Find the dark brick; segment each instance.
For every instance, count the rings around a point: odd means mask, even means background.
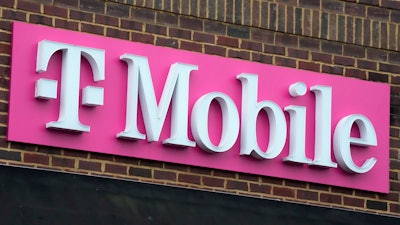
[[[364,199],[350,197],[344,196],[343,199],[343,204],[347,206],[362,207],[364,207],[365,201]]]
[[[252,61],[259,62],[267,64],[272,64],[273,62],[273,58],[272,56],[258,53],[252,53]]]
[[[342,55],[342,45],[341,43],[331,42],[330,42],[325,41],[321,42],[321,48],[322,52],[335,54],[340,55]]]
[[[372,61],[363,60],[357,59],[357,67],[363,69],[375,70],[377,69],[377,65],[378,65],[376,62]]]
[[[182,29],[170,28],[169,31],[169,36],[179,38],[190,40],[191,38],[191,31]]]
[[[321,193],[320,196],[320,201],[323,202],[335,204],[342,204],[341,196],[339,195],[329,194],[325,193]]]
[[[214,1],[209,1],[208,4],[208,17],[206,17],[212,20],[215,20],[216,18],[216,2]],[[205,1],[200,1],[203,2]]]
[[[273,187],[272,194],[277,196],[290,197],[294,198],[295,196],[295,190],[291,188],[281,187]]]
[[[179,17],[179,25],[181,28],[193,30],[200,31],[204,30],[203,29],[203,24],[202,20],[195,18],[183,16]]]
[[[227,46],[229,47],[233,47],[237,48],[239,46],[239,42],[238,39],[227,37],[222,36],[218,36],[217,39],[217,45]]]
[[[225,180],[220,178],[208,177],[202,177],[202,181],[203,185],[211,187],[222,187],[220,188],[224,187]]]
[[[334,64],[336,64],[346,66],[355,66],[355,59],[353,58],[338,56],[335,55],[334,58]]]
[[[194,42],[182,41],[180,41],[180,49],[189,50],[189,51],[202,52],[202,45]]]
[[[26,22],[26,14],[24,12],[16,11],[12,10],[2,9],[2,19],[10,19],[15,20],[22,21]]]
[[[343,75],[343,67],[339,66],[334,66],[322,65],[322,72],[325,73],[332,74]]]
[[[354,69],[346,68],[345,73],[344,75],[348,77],[352,77],[361,79],[366,80],[367,78],[367,73],[364,71],[358,69]]]
[[[369,209],[384,211],[387,211],[388,207],[388,206],[387,202],[383,202],[370,200],[368,199],[366,203],[366,207]]]
[[[105,166],[105,172],[111,173],[118,174],[126,175],[127,173],[127,166],[123,165],[110,164],[106,163]]]
[[[308,59],[308,55],[309,53],[308,51],[295,49],[288,48],[287,53],[288,51],[288,56],[291,57],[301,59]]]
[[[167,27],[163,26],[154,25],[150,24],[146,24],[145,26],[145,30],[147,33],[158,34],[166,36],[167,34]]]
[[[338,27],[337,29],[338,41],[343,42],[345,41],[345,36],[346,32],[345,27],[345,16],[341,15],[338,15],[338,21],[337,25]]]
[[[27,163],[32,163],[45,165],[49,165],[49,159],[50,159],[48,155],[41,154],[35,153],[24,153],[23,157],[23,161]]]
[[[132,7],[131,10],[131,17],[138,20],[139,21],[149,22],[154,23],[155,21],[155,11],[153,10],[148,9],[144,8],[138,8]]]
[[[40,24],[50,26],[52,26],[52,18],[44,16],[33,14],[31,14],[29,18],[29,22],[36,24]]]
[[[104,1],[94,0],[80,0],[80,4],[79,7],[80,9],[96,13],[104,13],[105,6]]]
[[[372,45],[370,44],[371,40],[371,33],[370,20],[366,19],[364,19],[364,30],[363,34],[364,34],[363,44],[367,46],[368,46]]]
[[[44,5],[44,13],[47,15],[57,16],[65,18],[67,18],[68,14],[68,10],[65,8],[58,7],[50,5]]]
[[[161,12],[157,12],[156,15],[156,22],[159,24],[166,25],[170,25],[177,26],[178,24],[178,16],[170,13]]]
[[[319,53],[315,52],[311,52],[311,57],[312,61],[315,61],[328,63],[332,63],[332,61],[333,55],[329,54]]]
[[[214,21],[210,21],[206,20],[205,22],[204,20],[204,32],[218,34],[222,35],[226,35],[227,33],[227,26],[225,24]]]
[[[322,11],[320,20],[321,22],[321,27],[320,25],[321,33],[321,38],[326,39],[328,34],[328,18],[329,14],[324,12],[323,13]],[[315,21],[314,23],[316,23]]]
[[[367,48],[366,50],[367,56],[368,59],[376,61],[385,62],[388,60],[388,52],[383,50],[375,49],[371,48]]]
[[[198,0],[191,0],[190,3],[190,15],[196,16],[197,17],[199,16],[198,9]]]
[[[324,11],[334,13],[343,13],[344,9],[344,3],[339,1],[327,0],[322,0],[321,3],[321,9]]]
[[[234,178],[236,177],[236,173],[230,171],[220,170],[215,170],[213,174],[215,176],[223,177],[228,178]]]
[[[390,212],[399,214],[400,212],[400,204],[394,203],[390,203]]]
[[[38,146],[37,152],[48,154],[56,155],[60,155],[62,154],[62,150],[59,148],[47,146]]]
[[[269,5],[269,24],[268,28],[272,30],[276,30],[277,24],[277,5],[274,3],[270,2]]]
[[[229,25],[227,28],[227,32],[228,36],[247,39],[250,37],[250,29],[247,27],[237,26],[233,25]]]
[[[83,23],[81,25],[81,30],[82,32],[86,32],[94,34],[103,35],[104,33],[104,27],[96,25]]]
[[[231,58],[235,58],[247,60],[250,60],[250,52],[246,51],[236,50],[230,49],[228,50],[228,54],[227,56]]]
[[[288,6],[286,8],[286,32],[289,33],[294,33],[294,21],[293,23],[294,17],[294,7]]]
[[[388,72],[399,74],[400,72],[400,66],[388,64],[383,63],[379,63],[379,71]]]
[[[382,0],[381,2],[381,6],[387,8],[395,9],[399,10],[400,8],[400,2],[393,0]]]
[[[226,48],[221,47],[217,46],[208,45],[204,45],[204,50],[206,54],[210,54],[214,55],[225,56],[226,54]]]
[[[385,23],[381,23],[381,27],[380,25],[381,30],[380,47],[380,48],[387,49],[388,47],[388,37],[387,33],[388,35],[387,24]]]
[[[272,45],[264,44],[264,51],[265,53],[269,53],[281,55],[285,55],[286,51],[285,52],[285,47],[283,47]]]
[[[248,191],[248,184],[246,182],[231,180],[227,180],[226,188],[229,189],[233,189],[237,190]]]
[[[311,62],[307,62],[301,61],[299,62],[299,66],[298,68],[300,69],[307,70],[311,71],[320,72],[320,64]]]
[[[316,39],[306,38],[300,38],[299,41],[299,47],[308,50],[319,51],[320,47],[320,41]]]
[[[194,32],[193,35],[193,40],[196,41],[207,43],[214,44],[215,42],[215,36],[210,34],[197,32]]]
[[[106,31],[106,36],[110,37],[114,37],[115,38],[129,40],[130,35],[129,32],[118,30],[120,29],[107,28]]]
[[[144,159],[140,161],[140,165],[142,166],[153,167],[160,168],[164,168],[164,163],[162,162],[150,160],[146,160]]]
[[[79,27],[79,26],[78,22],[72,21],[63,20],[59,19],[56,18],[55,21],[55,26],[58,28],[68,29],[71,30],[75,30],[77,31]]]
[[[116,27],[118,27],[119,23],[118,18],[108,16],[104,15],[96,14],[95,17],[95,22],[101,24],[108,25]],[[126,24],[127,21],[125,20],[124,20]],[[130,22],[132,22],[133,21],[128,21]],[[122,24],[122,20],[121,23]],[[122,25],[120,26],[122,27]]]
[[[297,198],[300,199],[315,201],[318,201],[318,192],[305,190],[297,190]]]
[[[0,150],[0,159],[10,160],[15,161],[21,161],[21,152],[9,151],[4,150]]]
[[[312,36],[315,37],[320,37],[321,28],[323,28],[320,25],[321,18],[320,16],[320,12],[316,10],[313,10],[312,13],[312,18],[313,22],[312,27]],[[325,29],[327,29],[326,27]],[[325,32],[326,34],[326,31]]]
[[[251,50],[260,52],[261,50],[262,52],[262,44],[257,42],[243,40],[240,45],[240,48],[243,49]]]
[[[143,27],[143,23],[138,22],[129,20],[121,19],[121,28],[132,30],[142,31]],[[97,20],[97,15],[96,18]]]
[[[154,170],[154,178],[156,179],[160,179],[174,181],[177,179],[177,174],[174,172],[158,170]]]
[[[308,9],[305,9],[304,12],[303,29],[304,27],[303,34],[306,36],[312,36],[312,11]]]
[[[3,0],[0,2],[0,6],[3,6],[11,8],[14,6],[14,2],[16,1],[13,0]]]
[[[130,167],[129,170],[129,175],[134,176],[142,177],[146,178],[150,178],[152,177],[152,173],[151,169],[144,168],[140,168]]]
[[[299,0],[299,3],[298,3],[300,7],[309,8],[315,9],[319,10],[320,8],[321,1],[315,1],[303,0]]]
[[[250,192],[256,193],[271,194],[272,187],[269,185],[262,184],[258,184],[250,183],[249,186]]]
[[[275,44],[281,46],[296,48],[298,47],[299,39],[297,36],[284,34],[278,33],[276,33],[275,38]]]
[[[343,46],[343,54],[346,56],[350,56],[354,57],[363,58],[365,57],[365,53],[366,51],[364,47],[360,46],[346,44],[344,45]]]
[[[88,161],[79,160],[79,164],[78,168],[80,169],[94,171],[99,171],[100,173],[101,169],[101,164],[100,162],[96,162]]]
[[[378,21],[373,21],[372,24],[372,28],[371,33],[372,31],[371,39],[372,47],[379,48],[380,42],[380,37],[379,39],[380,33],[380,27],[381,29],[380,22]]]
[[[274,32],[268,30],[258,29],[253,29],[255,28],[251,29],[251,38],[252,40],[260,42],[265,43],[273,44],[275,39],[275,37]]]
[[[79,0],[54,0],[54,5],[65,7],[74,8],[78,8]]]
[[[300,8],[295,8],[295,34],[302,34],[303,28],[302,24],[303,22],[302,18],[303,16],[302,9]]]
[[[372,81],[376,81],[381,82],[388,83],[389,79],[389,76],[386,74],[379,73],[373,72],[369,72],[368,75],[369,75],[368,78],[369,78],[368,80]]]
[[[353,43],[354,39],[354,25],[355,21],[353,20],[356,18],[352,17],[348,16],[347,18],[346,16],[346,28],[345,26],[346,34],[346,42],[351,43]]]
[[[217,12],[217,20],[220,21],[224,21],[225,13],[225,2],[223,1],[218,1],[217,10],[218,14]],[[183,8],[183,5],[182,6]]]
[[[178,48],[178,40],[177,40],[173,38],[167,38],[157,37],[156,41],[156,45],[161,46],[169,47],[174,48]]]
[[[145,43],[153,44],[154,42],[154,36],[149,34],[145,34],[137,32],[131,32],[131,40],[134,41]]]
[[[398,23],[400,23],[400,11],[396,11],[392,10],[391,13],[391,17],[390,15],[391,22]]]
[[[201,184],[201,176],[197,175],[185,174],[179,174],[178,177],[178,181],[181,182],[193,184],[197,184],[197,185]]]
[[[362,4],[346,3],[345,2],[344,10],[345,14],[353,16],[365,17],[366,15],[366,6]]]
[[[279,57],[275,57],[275,65],[288,67],[295,68],[296,68],[296,60],[287,58]]]
[[[65,167],[70,168],[74,168],[75,166],[75,160],[70,158],[54,157],[53,155],[51,162],[52,160],[52,166]]]
[[[356,18],[355,21],[355,36],[354,38],[355,44],[361,45],[363,40],[362,38],[363,28],[362,19],[360,18]]]
[[[130,7],[127,6],[127,5],[111,3],[108,3],[106,9],[106,14],[113,16],[122,17],[129,17],[130,11]]]
[[[285,5],[280,4],[279,6],[278,4],[278,12],[277,27],[277,31],[282,32],[286,31],[285,30],[286,18],[286,14]]]
[[[20,9],[25,11],[34,12],[40,13],[40,4],[41,3],[28,1],[20,0],[17,3],[17,9]]]
[[[93,15],[94,14],[85,12],[74,10],[70,10],[70,18],[76,20],[90,22],[94,21],[93,20]]]
[[[388,21],[389,19],[389,13],[390,11],[384,8],[376,7],[368,7],[367,10],[367,17],[371,19],[384,21]]]
[[[242,22],[242,8],[243,10],[242,4],[242,0],[235,0],[234,5],[235,3],[234,18],[234,23],[239,24],[243,23]]]

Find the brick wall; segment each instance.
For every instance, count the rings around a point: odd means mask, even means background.
[[[400,216],[400,210],[400,71],[400,2],[385,0],[349,0],[345,1],[331,0],[277,0],[273,1],[241,0],[113,0],[0,0],[0,163],[122,178],[164,184],[218,191],[320,205]],[[390,194],[382,194],[281,179],[238,173],[108,155],[10,142],[6,142],[9,78],[10,74],[11,26],[12,21],[22,21],[117,38],[222,56],[344,76],[391,84],[390,165]]]

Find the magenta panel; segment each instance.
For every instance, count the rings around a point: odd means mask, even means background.
[[[132,157],[169,162],[290,179],[385,193],[389,192],[389,95],[390,87],[386,84],[364,81],[356,79],[233,59],[150,45],[18,22],[13,22],[11,78],[8,131],[8,140],[13,141]],[[191,109],[198,98],[210,92],[222,92],[231,97],[236,105],[240,115],[242,92],[242,83],[235,77],[242,73],[258,74],[258,101],[271,100],[283,108],[289,105],[307,106],[306,127],[306,157],[314,159],[315,123],[315,94],[308,89],[314,85],[332,86],[332,126],[331,139],[333,139],[333,131],[340,119],[351,114],[362,114],[371,121],[376,131],[378,145],[374,147],[352,147],[352,156],[355,163],[360,165],[367,159],[373,157],[378,160],[371,170],[363,174],[348,173],[339,167],[335,168],[326,168],[283,162],[289,151],[289,115],[285,112],[287,123],[288,137],[282,151],[276,158],[259,160],[252,157],[240,155],[240,133],[232,149],[223,153],[208,153],[198,147],[181,148],[162,145],[162,141],[170,136],[170,113],[168,113],[159,142],[149,142],[145,140],[121,140],[115,136],[125,128],[127,80],[127,64],[118,58],[126,53],[148,57],[157,100],[160,98],[170,66],[177,62],[198,65],[198,70],[191,73],[189,91],[189,116],[181,120],[190,120]],[[41,40],[46,40],[105,50],[105,81],[94,82],[91,68],[86,60],[82,59],[80,89],[89,85],[104,88],[104,105],[93,107],[79,105],[79,118],[81,122],[90,126],[90,132],[79,133],[46,128],[46,123],[58,120],[62,55],[58,51],[51,58],[46,72],[36,73],[36,59],[38,44]],[[46,100],[35,98],[35,82],[41,78],[58,81],[58,98]],[[221,112],[214,103],[209,118],[211,140],[218,140],[221,129]],[[269,128],[266,115],[260,113],[257,126],[259,146],[264,148],[268,146]],[[294,98],[290,96],[288,90],[289,86],[299,81],[304,82],[308,88],[306,95]],[[139,128],[144,134],[144,127],[141,112],[138,112]],[[189,126],[189,138],[193,139]],[[332,160],[336,162],[332,149]]]

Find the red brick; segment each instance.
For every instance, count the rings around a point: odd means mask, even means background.
[[[111,164],[106,163],[105,166],[105,172],[111,173],[118,174],[126,175],[127,173],[127,166],[123,165]]]
[[[280,55],[285,55],[286,53],[285,47],[278,46],[272,45],[264,44],[264,52],[267,53],[275,54]]]
[[[49,165],[49,159],[50,159],[48,155],[46,155],[35,153],[24,153],[23,156],[23,162],[30,163],[40,164],[45,165]]]
[[[17,3],[17,9],[20,9],[25,11],[34,12],[40,13],[40,4],[41,3],[28,1],[20,0]]]
[[[341,195],[337,195],[325,193],[321,193],[320,196],[320,201],[323,202],[337,204],[342,204],[342,202]]]
[[[291,188],[281,187],[273,187],[273,191],[272,194],[274,195],[286,197],[290,197],[294,198],[295,196],[295,190]]]
[[[297,198],[301,199],[314,201],[318,201],[318,192],[305,190],[297,190]]]
[[[249,191],[255,193],[271,194],[272,187],[270,185],[262,184],[258,184],[250,183],[249,186]]]
[[[47,15],[57,16],[60,17],[67,18],[68,14],[68,10],[65,8],[58,7],[56,6],[48,5],[44,5],[44,13]]]
[[[63,167],[74,168],[75,166],[75,159],[67,158],[65,158],[53,156],[52,159],[52,165],[54,166]]]
[[[77,26],[79,26],[78,22],[73,21],[69,21],[55,18],[55,26],[58,28],[68,29],[71,30],[75,30],[77,31],[79,27]]]
[[[217,39],[217,45],[227,46],[229,47],[233,47],[237,48],[239,46],[239,42],[238,39],[234,38],[226,37],[222,36],[218,36]]]
[[[0,2],[0,6],[3,6],[11,8],[14,6],[14,0],[3,0],[1,1]]]
[[[156,179],[160,179],[174,181],[177,179],[177,174],[174,172],[158,170],[154,170],[154,178]]]
[[[391,203],[390,202],[389,207],[390,212],[399,214],[400,212],[400,204],[396,203]]]
[[[93,15],[94,15],[93,13],[89,13],[75,10],[70,10],[70,18],[76,20],[90,22],[94,21],[93,20]]]
[[[178,177],[178,181],[181,182],[193,184],[195,184],[199,185],[201,182],[201,177],[199,175],[183,174],[179,174]]]
[[[202,23],[204,23],[204,32],[215,34],[224,35],[228,34],[227,33],[227,26],[225,24],[217,22],[218,21],[212,21],[206,20]]]
[[[217,46],[208,45],[204,45],[204,49],[206,54],[209,54],[222,56],[226,56],[226,48],[221,47]]]
[[[362,207],[364,207],[365,203],[365,199],[356,198],[352,197],[348,197],[344,196],[343,199],[343,204],[347,206]]]
[[[202,45],[194,42],[182,41],[180,41],[180,49],[189,50],[189,51],[202,52]]]
[[[248,184],[249,183],[240,181],[232,180],[227,180],[226,187],[227,189],[231,189],[244,191],[248,191]]]
[[[78,168],[80,169],[94,171],[101,171],[101,164],[100,162],[96,162],[88,161],[79,160]]]
[[[287,67],[296,68],[296,60],[287,58],[279,57],[275,57],[275,62],[274,64],[279,66],[283,66]]]
[[[131,32],[131,40],[133,41],[140,42],[144,43],[153,44],[154,42],[155,37],[153,35],[140,33],[138,32]]]
[[[222,187],[220,188],[224,187],[225,180],[221,178],[209,177],[202,177],[202,182],[205,186],[214,187]]]
[[[193,40],[196,41],[207,43],[214,44],[215,42],[215,36],[210,34],[202,33],[198,32],[194,32],[193,35]]]

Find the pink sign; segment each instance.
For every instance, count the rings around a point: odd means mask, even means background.
[[[8,140],[36,144],[162,161],[297,180],[385,193],[389,192],[389,85],[324,74],[155,46],[18,22],[13,23],[11,78],[9,109]]]

